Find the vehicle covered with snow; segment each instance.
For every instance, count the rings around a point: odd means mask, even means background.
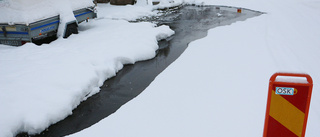
[[[61,36],[65,38],[69,36],[74,33],[74,34],[78,33],[77,26],[78,28],[78,24],[89,19],[96,18],[97,14],[96,13],[95,6],[92,0],[27,0],[29,1],[21,0],[0,0],[0,44],[13,45],[18,46],[23,44],[26,42],[31,42],[43,39],[48,37],[55,36]]]

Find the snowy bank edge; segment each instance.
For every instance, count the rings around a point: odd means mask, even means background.
[[[155,55],[155,51],[158,49],[154,49],[154,51],[153,56],[150,56],[146,58],[142,58],[130,59],[129,61],[125,58],[117,57],[115,61],[116,63],[117,61],[114,71],[115,71],[113,75],[107,77],[103,76],[97,77],[90,80],[88,80],[92,82],[85,85],[83,86],[85,91],[79,91],[79,94],[72,98],[70,102],[74,102],[69,106],[61,109],[70,113],[58,115],[57,117],[55,114],[50,115],[46,122],[41,124],[39,124],[43,126],[35,125],[33,125],[37,123],[28,123],[23,120],[23,118],[19,120],[22,120],[23,122],[16,121],[20,123],[21,124],[16,125],[13,127],[11,127],[10,131],[2,132],[3,137],[4,136],[14,136],[22,132],[26,132],[30,134],[36,134],[41,132],[51,125],[67,117],[67,116],[72,114],[72,110],[76,108],[81,102],[86,100],[89,97],[99,92],[100,88],[98,87],[102,86],[103,82],[104,81],[116,75],[116,71],[117,72],[122,69],[123,65],[128,64],[133,64],[136,62],[150,59],[154,57]],[[157,34],[155,36],[155,44],[160,40],[169,37],[174,34],[174,31],[172,30],[167,26],[163,26],[155,27],[157,25],[153,25],[154,30]],[[97,69],[99,70],[95,70],[97,74],[103,75],[105,70]],[[33,45],[32,44],[28,44],[29,48]],[[149,25],[152,23],[146,23],[145,24]],[[38,47],[33,47],[36,48]]]

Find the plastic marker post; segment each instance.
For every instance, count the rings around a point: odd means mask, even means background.
[[[313,83],[312,79],[308,74],[286,73],[276,73],[271,76],[269,83],[269,87],[267,104],[265,120],[263,137],[304,137],[305,135],[309,109],[312,92]]]

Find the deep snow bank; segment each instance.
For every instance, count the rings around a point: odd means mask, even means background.
[[[134,63],[137,61],[149,59],[155,56],[155,51],[158,47],[157,40],[164,38],[175,33],[166,26],[155,27],[155,25],[150,23],[131,23],[121,20],[114,20],[99,18],[88,23],[84,23],[79,26],[79,35],[73,35],[67,39],[59,39],[49,44],[45,44],[41,46],[37,46],[31,43],[28,43],[20,47],[15,47],[0,45],[0,107],[2,113],[0,117],[0,137],[7,137],[13,136],[19,132],[25,131],[31,134],[40,132],[50,125],[64,118],[71,113],[74,108],[83,100],[89,96],[98,92],[104,80],[113,76],[122,68],[124,64]],[[133,8],[132,13],[135,12]]]

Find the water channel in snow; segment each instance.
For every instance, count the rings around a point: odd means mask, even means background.
[[[127,65],[112,78],[107,80],[101,88],[101,91],[80,104],[77,108],[73,110],[73,114],[69,116],[65,119],[53,125],[37,136],[46,137],[55,137],[68,135],[77,132],[90,126],[107,117],[118,110],[123,105],[140,94],[155,78],[159,74],[182,54],[190,42],[205,37],[209,29],[225,25],[229,25],[237,21],[243,21],[249,18],[261,15],[263,13],[246,9],[241,9],[241,13],[238,13],[238,8],[221,6],[196,6],[189,5],[158,11],[162,15],[155,17],[142,19],[138,21],[149,21],[157,23],[159,25],[168,25],[176,33],[171,37],[158,42],[159,48],[156,57],[150,60],[138,62],[132,65]],[[25,134],[20,134],[17,136],[29,136]],[[213,42],[211,46],[215,46]]]

